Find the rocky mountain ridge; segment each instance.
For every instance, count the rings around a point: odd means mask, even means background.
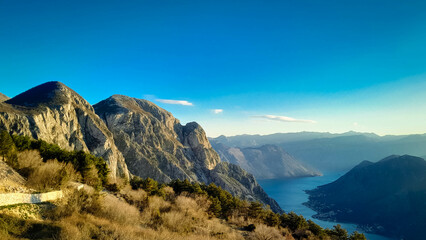
[[[183,125],[167,111],[146,100],[133,98],[121,95],[115,95],[94,105],[95,112],[103,119],[106,125],[113,134],[118,148],[123,153],[131,173],[141,177],[149,177],[161,182],[167,182],[173,179],[186,179],[206,183],[214,183],[235,195],[250,200],[259,199],[268,204],[275,210],[279,209],[278,204],[267,196],[263,189],[259,186],[254,177],[237,166],[221,162],[220,158],[210,144],[203,129],[199,124],[192,122]]]
[[[59,82],[48,82],[35,87],[4,102],[0,102],[0,130],[6,130],[12,134],[24,135],[56,144],[67,150],[83,150],[104,158],[111,170],[114,177],[123,177],[129,179],[130,173],[142,177],[150,177],[165,183],[176,178],[215,184],[229,191],[233,194],[249,200],[259,200],[271,206],[274,211],[281,212],[279,205],[265,193],[256,181],[254,177],[237,166],[221,162],[218,154],[214,151],[206,137],[203,129],[195,122],[182,125],[170,113],[148,101],[119,95],[115,95],[97,104],[93,107],[84,99],[71,89]]]
[[[103,157],[110,167],[113,177],[120,176],[129,179],[128,170],[124,158],[115,145],[113,136],[104,123],[95,113],[92,106],[84,99],[70,88],[59,82],[48,82],[35,87],[4,102],[0,103],[0,124],[1,128],[8,131],[13,134],[25,135],[37,139],[42,139],[50,143],[54,143],[67,150],[82,150],[90,152],[97,156]]]
[[[156,106],[152,103],[148,101],[120,95],[115,95],[94,105],[95,111],[103,119],[107,126],[113,134],[118,146],[120,150],[125,156],[127,164],[131,166],[131,170],[133,174],[143,177],[150,177],[162,182],[166,182],[176,178],[182,179],[186,178],[195,181],[207,182],[206,172],[213,169],[220,161],[219,157],[210,145],[201,126],[194,122],[184,126],[168,112]]]

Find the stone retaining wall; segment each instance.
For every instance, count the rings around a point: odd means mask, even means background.
[[[0,206],[11,205],[15,204],[28,203],[39,203],[48,201],[52,201],[63,197],[63,192],[61,191],[51,191],[53,192],[35,194],[17,193],[10,193],[0,194]]]

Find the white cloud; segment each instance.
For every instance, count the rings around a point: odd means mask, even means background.
[[[167,104],[172,104],[188,106],[193,106],[193,103],[189,102],[185,100],[177,100],[161,99],[156,99],[156,101]]]
[[[355,122],[354,121],[353,126],[358,126],[358,124],[359,123]]]
[[[261,118],[271,120],[285,122],[292,122],[309,123],[315,123],[317,122],[313,120],[297,119],[285,116],[266,115],[265,115],[262,115],[258,116],[252,116],[256,118]]]
[[[212,112],[215,114],[219,114],[223,112],[223,109],[212,109]]]

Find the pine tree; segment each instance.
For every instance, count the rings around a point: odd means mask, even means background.
[[[220,201],[215,197],[210,197],[211,204],[208,210],[210,214],[216,217],[220,217],[221,213],[222,210]]]
[[[11,166],[15,168],[19,167],[18,166],[17,157],[17,153],[16,148],[14,142],[12,138],[7,131],[4,130],[0,132],[0,154],[2,157],[3,161],[5,161]]]
[[[259,202],[251,202],[251,203],[248,210],[248,216],[252,218],[258,218],[261,214],[263,209],[262,208],[262,204]]]

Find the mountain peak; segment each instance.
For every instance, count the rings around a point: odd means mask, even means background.
[[[79,99],[84,99],[71,89],[64,84],[60,82],[56,81],[47,82],[30,89],[4,102],[9,104],[18,105],[28,107],[35,107],[41,105],[61,105],[69,102],[71,96],[78,96]]]
[[[396,154],[392,155],[391,155],[380,160],[377,162],[384,162],[394,159],[401,157],[400,155],[394,155]]]
[[[364,167],[369,166],[375,163],[372,162],[367,160],[365,160],[363,161],[354,167],[353,169],[359,169]]]
[[[313,190],[308,191],[309,197],[309,201],[306,205],[318,212],[318,217],[325,216],[338,221],[342,220],[357,223],[363,226],[372,226],[372,230],[391,235],[399,239],[419,239],[425,228],[424,220],[426,216],[424,205],[426,201],[426,161],[418,157],[407,155],[400,156],[394,155],[375,163],[367,162],[363,162],[332,183],[320,186]],[[410,221],[399,221],[402,219],[410,219]]]
[[[176,123],[180,122],[169,112],[164,109],[159,107],[153,103],[147,100],[135,98],[123,95],[112,95],[112,96],[98,103],[93,106],[95,110],[98,115],[102,115],[107,113],[111,114],[122,113],[127,113],[131,112],[140,114],[145,115],[147,114],[154,117],[159,121],[166,124],[169,128],[173,129]]]

